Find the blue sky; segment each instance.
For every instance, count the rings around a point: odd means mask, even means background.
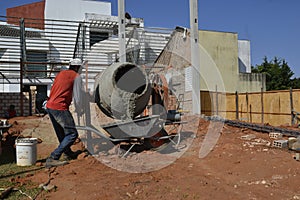
[[[295,73],[295,77],[300,77],[300,62],[298,58],[300,58],[300,14],[299,10],[300,6],[300,0],[198,0],[199,14],[199,29],[206,30],[212,30],[237,33],[239,39],[243,39],[250,40],[251,44],[251,61],[253,66],[262,63],[265,56],[270,60],[276,57],[286,60],[291,69]],[[144,18],[146,27],[155,27],[174,28],[177,26],[189,27],[189,0],[125,0],[126,11],[130,13],[132,17]],[[0,0],[0,15],[6,15],[5,8],[12,7],[28,3],[37,2],[40,0]],[[117,16],[117,0],[104,0],[112,3],[112,14]]]

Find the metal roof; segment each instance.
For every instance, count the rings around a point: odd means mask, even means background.
[[[10,25],[0,25],[0,36],[5,36],[16,37],[20,37],[20,31],[19,27]],[[25,36],[31,38],[41,38],[42,36],[41,32],[37,31],[29,30],[25,30]]]
[[[105,29],[114,29],[118,28],[118,17],[116,16],[112,16],[102,15],[90,13],[86,13],[86,21],[89,22],[90,22],[90,28]],[[129,26],[134,26],[143,27],[144,23],[143,25],[144,22],[142,18],[133,18],[129,20],[128,19],[124,19],[126,20],[126,25]]]

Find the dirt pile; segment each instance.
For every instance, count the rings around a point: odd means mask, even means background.
[[[49,170],[45,169],[34,172],[33,176],[26,177],[26,181],[31,181],[37,186],[50,180],[50,184],[54,185],[56,189],[49,192],[41,192],[37,199],[154,199],[279,199],[300,199],[299,187],[300,183],[300,163],[293,159],[293,152],[283,149],[272,147],[272,140],[267,134],[225,125],[221,130],[215,144],[204,158],[199,157],[201,148],[210,129],[218,125],[213,122],[201,120],[197,129],[193,134],[185,130],[186,135],[182,134],[180,145],[172,151],[144,151],[137,153],[131,153],[125,157],[120,157],[117,146],[111,145],[109,151],[101,152],[94,156],[84,156],[79,159],[72,161],[68,165]],[[48,129],[40,129],[30,119],[17,120],[18,125],[14,126],[15,129],[22,127],[21,129],[30,127],[38,129],[41,136],[51,134]],[[43,137],[40,138],[44,141],[38,145],[39,154],[40,158],[45,158],[52,149]],[[39,127],[48,124],[48,120],[34,119],[39,121]],[[147,167],[147,171],[141,172],[133,169],[141,169]],[[160,164],[161,168],[154,168]]]

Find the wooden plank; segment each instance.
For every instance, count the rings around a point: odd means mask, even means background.
[[[263,88],[261,88],[261,123],[264,124],[264,108],[263,95],[264,91],[263,93]]]
[[[236,120],[240,119],[239,118],[239,98],[238,93],[236,90],[235,96],[236,108],[235,106],[236,110]]]
[[[294,109],[293,104],[293,92],[291,87],[290,89],[290,103],[291,117],[291,124],[294,125],[295,124],[294,119],[293,113]]]

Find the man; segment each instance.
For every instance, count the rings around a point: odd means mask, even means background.
[[[69,107],[72,101],[73,92],[79,89],[73,89],[74,85],[75,86],[80,88],[81,80],[79,73],[80,69],[81,71],[82,61],[77,58],[70,60],[69,70],[64,70],[58,73],[55,79],[51,89],[49,98],[46,103],[47,113],[48,113],[59,141],[59,146],[51,153],[49,157],[46,161],[46,168],[68,164],[68,162],[59,160],[62,154],[69,159],[75,159],[77,156],[75,152],[72,152],[71,148],[70,148],[78,136],[78,133],[75,127],[75,123],[72,115],[70,111],[69,112]],[[74,99],[75,103],[78,103],[79,99]]]
[[[5,114],[5,118],[9,119],[10,118],[14,117],[18,114],[17,113],[15,109],[15,105],[10,105],[8,110],[7,110]]]

